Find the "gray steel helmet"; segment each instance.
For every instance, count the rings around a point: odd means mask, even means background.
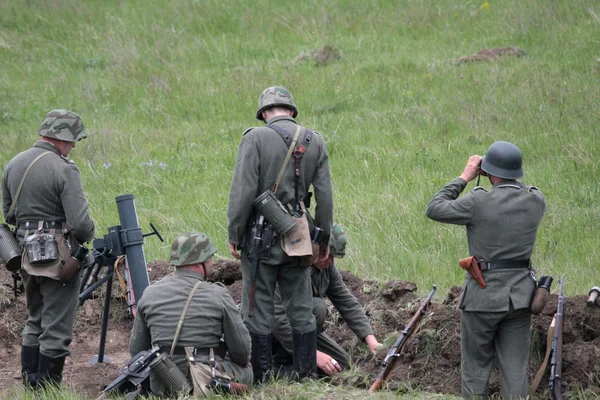
[[[171,251],[170,264],[174,266],[182,266],[203,263],[212,257],[217,251],[217,250],[210,241],[207,235],[203,233],[186,233],[177,237],[172,244]]]
[[[334,223],[332,229],[331,235],[330,250],[330,255],[341,258],[345,256],[345,249],[347,241],[345,232],[340,224]]]
[[[75,142],[83,139],[87,137],[82,121],[79,115],[69,110],[60,109],[49,112],[38,130],[38,135],[46,137],[53,138],[69,142]]]
[[[517,146],[509,142],[501,141],[496,141],[488,149],[486,155],[482,157],[481,168],[483,171],[491,175],[506,179],[518,179],[523,177],[524,173],[522,169],[522,154]]]
[[[258,103],[258,110],[256,114],[256,119],[263,121],[262,112],[269,108],[277,106],[282,106],[290,109],[294,112],[292,116],[294,119],[298,115],[298,111],[291,94],[289,90],[284,87],[278,86],[266,88],[260,95]]]

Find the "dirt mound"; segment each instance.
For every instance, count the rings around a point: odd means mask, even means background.
[[[421,322],[417,330],[407,343],[386,384],[388,389],[403,391],[418,389],[449,394],[460,394],[460,313],[455,306],[461,287],[453,287],[446,293],[438,291],[428,314]],[[336,310],[331,306],[325,331],[351,353],[354,372],[333,378],[332,384],[348,384],[360,388],[367,388],[373,380],[388,349],[419,307],[423,297],[416,294],[417,287],[414,283],[398,280],[383,282],[361,279],[349,272],[342,271],[342,278],[350,290],[364,307],[371,321],[377,338],[385,343],[386,348],[373,357],[348,328]],[[104,289],[98,289],[95,298],[88,300],[80,307],[74,332],[73,353],[67,360],[64,376],[65,383],[74,389],[95,397],[102,388],[117,376],[119,369],[129,360],[128,345],[132,319],[128,312],[124,298],[115,282],[111,304],[111,312],[107,335],[105,354],[113,362],[93,365],[90,361],[98,352]],[[600,393],[600,309],[585,307],[585,296],[567,298],[565,306],[563,365],[563,385],[567,391],[585,389],[592,393]],[[26,320],[25,300],[23,295],[16,299],[12,296],[12,277],[4,269],[0,271],[0,334],[0,396],[7,387],[20,382],[20,334]],[[531,380],[546,353],[546,333],[557,306],[557,296],[553,295],[542,313],[533,317],[532,342],[529,373]],[[229,260],[217,260],[209,280],[227,285],[234,299],[240,302],[242,286],[239,262]],[[167,261],[155,261],[148,264],[149,280],[155,281],[171,273],[173,269]],[[492,393],[499,390],[498,377],[493,375],[491,383]],[[547,371],[538,392],[543,393],[548,384]]]
[[[466,56],[459,59],[457,63],[460,65],[468,62],[479,61],[484,61],[495,60],[507,56],[512,56],[521,57],[526,54],[524,50],[514,46],[510,46],[506,48],[490,48],[482,50],[470,56]]]

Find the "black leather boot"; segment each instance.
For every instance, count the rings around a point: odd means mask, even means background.
[[[251,339],[252,343],[251,348],[251,361],[254,377],[254,384],[262,383],[270,378],[271,362],[271,335],[261,335],[250,332]]]
[[[22,346],[21,354],[22,374],[23,384],[27,387],[35,388],[37,383],[38,372],[39,352],[39,346]]]
[[[39,353],[38,369],[38,373],[37,382],[38,386],[47,387],[45,386],[52,385],[59,386],[62,380],[62,374],[66,357],[51,358]]]
[[[301,334],[294,332],[292,333],[293,345],[293,354],[294,370],[300,380],[307,377],[316,377],[317,370],[316,361],[316,352],[317,348],[316,341],[316,330],[315,330]]]
[[[281,379],[294,380],[293,359],[292,355],[286,350],[276,338],[272,338],[272,366],[273,374],[277,379]]]

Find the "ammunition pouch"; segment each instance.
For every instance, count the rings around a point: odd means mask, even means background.
[[[254,200],[252,204],[258,213],[262,214],[265,218],[273,227],[280,238],[294,227],[295,221],[294,219],[290,214],[285,207],[276,197],[272,190],[266,190]]]
[[[35,265],[42,265],[56,262],[59,258],[58,243],[57,245],[56,235],[51,233],[46,233],[42,230],[38,230],[26,238],[25,245],[25,249],[30,264]]]
[[[71,256],[71,245],[68,237],[68,233],[57,232],[53,229],[46,233],[43,229],[38,229],[35,233],[27,237],[21,261],[22,267],[29,275],[36,276],[42,276],[63,282],[69,282],[77,277],[81,268],[81,261]]]
[[[7,224],[0,224],[0,262],[4,262],[8,270],[12,272],[18,271],[21,267],[21,260],[22,252],[16,239],[13,233]]]
[[[153,376],[165,385],[166,389],[169,394],[188,394],[192,391],[193,387],[186,377],[175,363],[169,356],[168,353],[160,353],[150,364],[149,366],[152,372]]]

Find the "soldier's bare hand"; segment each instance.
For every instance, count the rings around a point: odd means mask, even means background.
[[[229,243],[229,249],[230,253],[234,258],[238,259],[242,258],[236,249],[236,245]]]
[[[470,156],[462,173],[459,177],[468,182],[469,182],[477,177],[479,173],[479,167],[481,163],[482,157],[483,156],[475,155]]]
[[[365,341],[368,346],[371,353],[375,354],[378,349],[382,347],[382,344],[379,343],[375,337],[375,336],[370,334],[365,337]]]
[[[338,374],[341,370],[341,367],[337,361],[328,355],[323,352],[317,351],[317,364],[318,368],[322,370],[325,373],[330,376]]]

